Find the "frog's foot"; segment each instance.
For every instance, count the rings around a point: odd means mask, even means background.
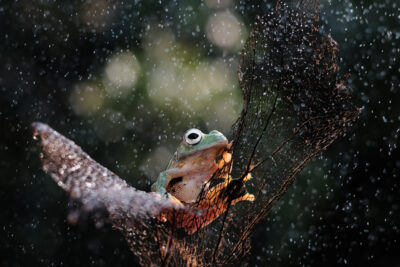
[[[230,163],[232,159],[232,153],[231,153],[227,151],[225,151],[222,156],[222,157],[225,162],[226,163]]]
[[[218,169],[220,169],[224,168],[226,164],[229,164],[232,160],[232,153],[231,153],[227,151],[226,151],[224,152],[223,153],[221,158],[218,162]]]
[[[244,201],[248,201],[253,202],[255,200],[255,196],[254,195],[249,193],[245,193],[243,196],[236,198],[232,201],[232,205],[236,204],[237,202]]]
[[[233,205],[238,202],[243,201],[251,201],[251,202],[255,200],[255,196],[254,195],[247,192],[244,187],[243,187],[241,191],[242,192],[238,194],[240,195],[232,201],[232,205]],[[252,174],[249,172],[243,179],[243,183],[244,183],[252,179]]]
[[[250,172],[243,178],[243,182],[246,182],[252,179],[252,174]]]
[[[168,193],[167,196],[168,200],[172,202],[181,206],[183,206],[183,203],[178,199],[172,195]]]
[[[213,187],[208,191],[206,196],[206,200],[211,204],[215,201],[217,202],[222,200],[226,198],[230,194],[235,194],[231,203],[233,205],[238,202],[243,201],[254,201],[255,197],[254,195],[247,192],[244,186],[239,180],[232,180],[232,177],[229,175],[227,179],[223,182]],[[245,176],[243,182],[249,181],[252,177],[250,173]],[[241,187],[237,190],[238,185]]]

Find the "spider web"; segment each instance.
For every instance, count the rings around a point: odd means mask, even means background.
[[[261,17],[257,17],[251,34],[242,52],[238,73],[240,86],[243,93],[243,112],[232,129],[233,143],[233,161],[225,163],[213,176],[196,203],[188,205],[179,205],[160,195],[137,190],[113,173],[90,158],[79,146],[46,125],[39,123],[33,124],[34,136],[39,139],[43,169],[53,177],[57,184],[83,203],[83,209],[90,210],[103,205],[108,212],[114,227],[122,231],[132,251],[143,265],[223,265],[245,260],[245,255],[250,251],[250,236],[255,225],[264,218],[293,181],[298,173],[309,161],[342,135],[361,112],[352,105],[348,90],[338,73],[337,59],[338,45],[331,37],[323,34],[318,30],[319,16],[319,5],[313,1],[302,1],[297,4],[287,4],[283,1],[278,1],[277,6]],[[255,201],[232,205],[248,191],[255,195]],[[231,172],[233,179],[220,190],[216,190]],[[249,171],[253,174],[253,179],[245,183]]]

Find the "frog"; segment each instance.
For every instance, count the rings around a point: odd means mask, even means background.
[[[201,192],[219,167],[216,160],[219,157],[232,145],[228,143],[227,138],[220,132],[216,130],[212,130],[207,134],[196,128],[193,128],[186,131],[182,140],[169,163],[165,171],[160,173],[156,182],[151,187],[151,191],[164,195],[176,202],[191,203],[195,202],[198,198]],[[230,157],[225,152],[225,158]]]
[[[241,201],[254,201],[255,197],[246,191],[244,184],[252,178],[251,173],[248,173],[242,180],[238,179],[232,179],[230,174],[232,170],[232,142],[229,143],[226,137],[219,131],[213,130],[207,134],[196,128],[192,128],[185,133],[182,140],[169,163],[165,171],[160,173],[157,180],[151,187],[151,191],[165,196],[168,200],[185,208],[187,208],[180,211],[168,208],[160,212],[157,217],[160,221],[164,222],[168,221],[178,228],[183,228],[187,234],[192,234],[214,221],[217,218],[231,206]],[[223,181],[210,187],[210,180],[213,179],[223,179]]]

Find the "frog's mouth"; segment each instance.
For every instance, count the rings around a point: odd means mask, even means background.
[[[194,151],[187,153],[185,157],[190,156],[197,153],[202,152],[204,152],[208,150],[213,151],[215,151],[215,158],[216,158],[222,155],[222,154],[226,149],[228,145],[228,140],[224,139],[217,142],[207,145],[205,145],[201,148],[199,148]]]
[[[228,140],[226,139],[222,139],[214,143],[207,145],[203,146],[203,148],[199,149],[199,151],[204,150],[210,149],[211,148],[215,148],[217,150],[221,150],[226,148],[228,144]]]

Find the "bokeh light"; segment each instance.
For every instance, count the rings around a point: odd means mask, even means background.
[[[174,51],[177,47],[178,43],[176,41],[175,35],[171,29],[164,27],[160,29],[160,24],[156,22],[151,22],[148,27],[146,34],[144,37],[143,45],[146,55],[151,62],[157,62],[155,63],[172,60],[172,56]]]
[[[127,95],[130,91],[134,90],[139,75],[141,70],[140,64],[136,57],[133,53],[129,52],[124,53],[116,54],[109,59],[107,64],[105,68],[106,79],[104,81],[105,90],[110,96],[115,97],[119,97]]]
[[[242,42],[246,37],[245,30],[242,26],[241,27],[242,23],[238,17],[229,11],[223,11],[212,14],[209,18],[206,25],[206,30],[207,38],[214,44],[221,48],[234,50],[242,48],[243,42]]]

